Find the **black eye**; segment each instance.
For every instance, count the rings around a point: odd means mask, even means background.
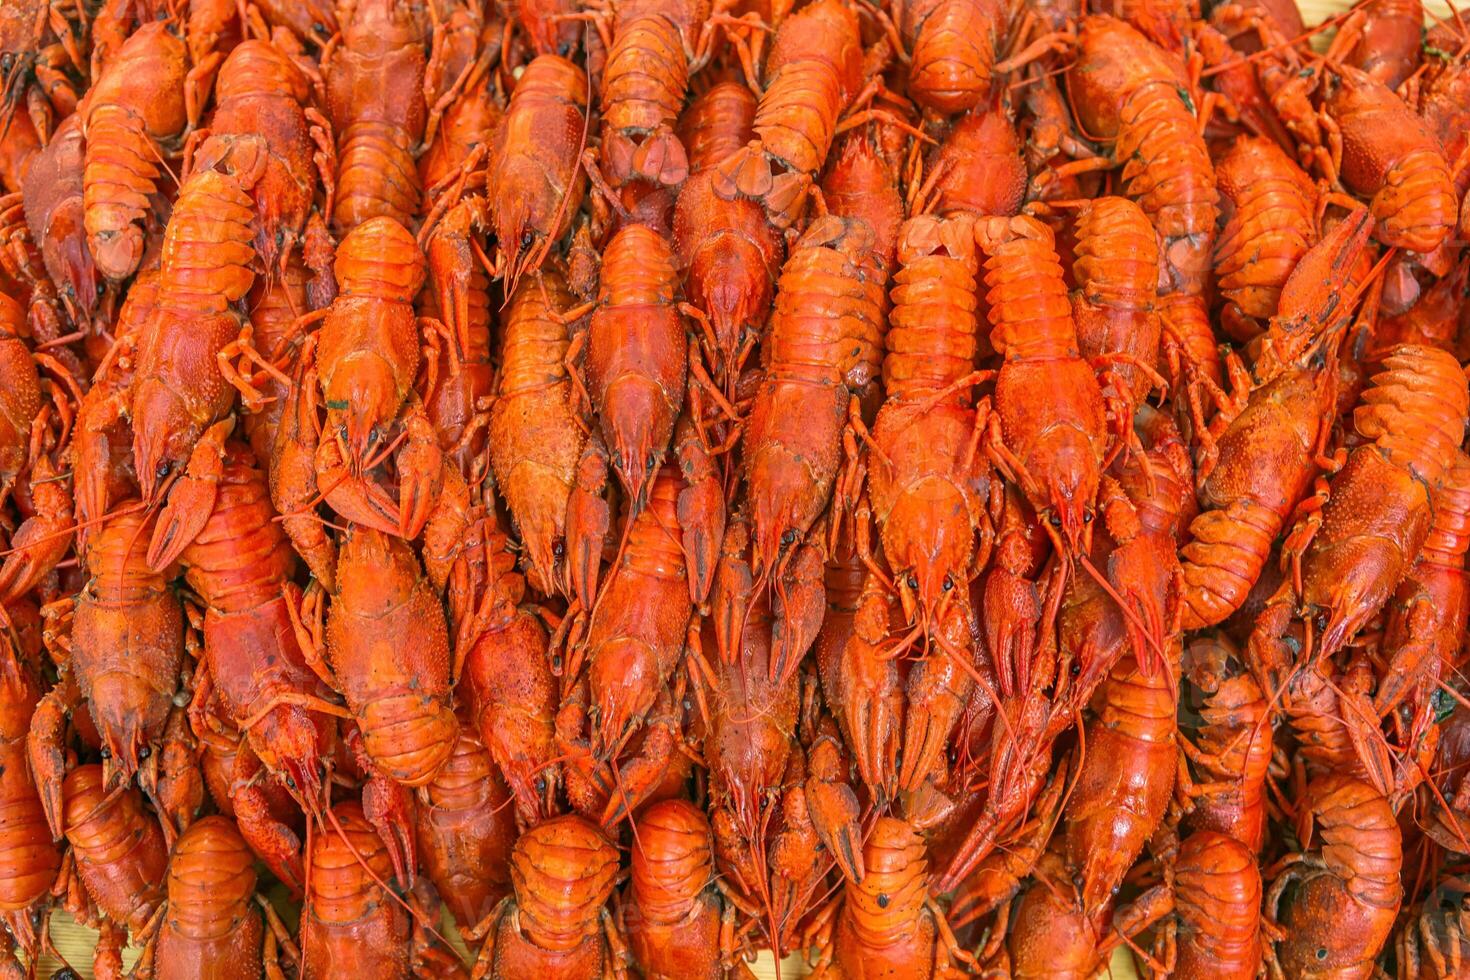
[[[541,776],[536,779],[535,786],[538,793],[544,792],[546,787],[545,776]]]
[[[769,802],[768,798],[762,796],[759,802],[759,808],[762,812],[767,809]]]
[[[943,591],[947,592],[952,590],[954,586],[952,579],[948,576],[946,576],[942,584]]]
[[[796,539],[796,530],[789,528],[781,535],[781,544],[788,546],[794,543]]]
[[[312,24],[311,30],[316,34],[320,36],[324,36],[328,34],[328,29],[322,22],[316,22]]]
[[[562,666],[562,658],[560,654],[557,654],[552,656],[552,665],[554,670],[560,670]]]
[[[528,248],[534,243],[534,234],[530,229],[523,231],[520,242],[522,248]]]
[[[916,576],[911,574],[907,580],[908,587],[911,589],[917,589],[919,586],[919,582]]]
[[[1318,960],[1325,960],[1328,956],[1329,950],[1323,946],[1316,951],[1316,956]]]
[[[170,466],[166,460],[165,462],[160,463],[156,471],[156,477],[160,479],[164,478],[169,474]]]
[[[288,788],[294,791],[296,788],[296,784],[293,777],[288,773],[285,777],[285,782]]]
[[[558,541],[553,544],[553,554],[556,559],[561,559],[565,553],[564,542]]]
[[[1052,514],[1048,517],[1048,521],[1051,526],[1055,528],[1060,528],[1062,524],[1061,518],[1056,514]]]
[[[656,466],[657,462],[656,454],[650,453],[646,460],[645,465],[647,469],[652,469]]]
[[[100,749],[99,754],[103,760],[107,760],[111,758],[111,754],[110,749],[104,746]]]
[[[562,42],[558,47],[557,52],[562,57],[570,57],[572,50],[572,44],[569,42]]]
[[[0,71],[9,72],[12,68],[14,64],[14,53],[8,52],[0,56]]]
[[[1069,674],[1072,678],[1076,678],[1081,673],[1081,666],[1079,661],[1073,661],[1069,668]]]
[[[139,749],[138,756],[140,761],[148,759],[151,755],[151,748],[145,745]]]
[[[1083,520],[1085,524],[1090,524],[1094,518],[1094,514],[1092,510],[1084,510]]]

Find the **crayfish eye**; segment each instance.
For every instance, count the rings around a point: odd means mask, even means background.
[[[557,49],[559,55],[565,58],[570,56],[572,52],[572,44],[568,42],[562,42]]]
[[[1319,961],[1327,958],[1329,953],[1328,949],[1324,947],[1320,947],[1316,952],[1316,957]]]
[[[7,73],[14,67],[15,55],[11,52],[7,52],[0,56],[0,70]]]
[[[140,761],[147,760],[151,755],[151,747],[145,745],[140,748],[138,752],[138,757]]]
[[[325,36],[328,32],[327,26],[320,22],[313,22],[311,29],[316,35]]]
[[[520,244],[522,248],[528,248],[534,243],[534,233],[528,229],[522,232],[520,240]]]
[[[168,476],[170,468],[170,464],[166,461],[159,463],[156,472],[156,479],[162,479]]]
[[[538,793],[544,792],[546,787],[545,776],[538,776],[535,783],[535,787]]]
[[[561,541],[555,541],[552,547],[553,555],[556,559],[560,559],[564,557],[565,551],[564,543]]]
[[[656,454],[650,452],[645,462],[645,467],[651,471],[657,464]]]
[[[796,531],[792,528],[788,528],[782,535],[780,540],[783,546],[790,546],[796,541]]]
[[[1048,523],[1054,528],[1059,528],[1063,525],[1060,517],[1057,513],[1053,513],[1048,516]]]
[[[1085,524],[1090,524],[1094,518],[1094,513],[1092,509],[1088,509],[1084,511],[1083,520]]]
[[[297,787],[293,776],[288,773],[285,777],[285,782],[288,788],[289,789],[294,791]]]
[[[1081,674],[1081,667],[1080,662],[1074,660],[1069,667],[1069,676],[1075,678]]]
[[[112,755],[109,748],[104,745],[99,751],[100,757],[104,760],[109,760]]]
[[[948,592],[952,590],[954,586],[954,584],[950,576],[946,576],[943,581],[942,586],[943,591]]]
[[[765,796],[761,796],[759,803],[759,809],[764,812],[768,807],[769,803],[769,799]]]
[[[907,583],[909,588],[915,590],[919,587],[919,582],[916,575],[911,574],[908,576]]]

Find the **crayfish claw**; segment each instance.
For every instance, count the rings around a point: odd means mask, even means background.
[[[1277,364],[1285,365],[1294,362],[1324,335],[1349,316],[1353,304],[1343,301],[1345,294],[1350,294],[1351,278],[1374,225],[1369,211],[1361,208],[1343,220],[1302,256],[1281,289],[1276,316],[1271,319],[1264,346]]]
[[[680,420],[675,436],[678,460],[684,483],[677,498],[677,515],[681,531],[681,545],[686,560],[691,601],[698,606],[709,597],[726,528],[725,500],[719,473],[699,439],[694,427],[685,416]]]
[[[844,876],[854,884],[861,883],[866,873],[863,859],[859,803],[853,790],[845,785],[809,780],[806,787],[808,806],[814,830],[827,848]]]
[[[237,781],[231,792],[238,827],[242,836],[275,876],[296,896],[304,894],[305,874],[300,840],[292,830],[271,816],[268,803],[259,785],[255,783],[241,783]]]
[[[347,748],[366,777],[361,793],[364,816],[373,827],[390,857],[398,884],[405,890],[412,888],[416,874],[415,840],[412,829],[415,825],[414,799],[403,785],[381,772],[368,753],[360,727],[351,724],[345,731]]]
[[[613,787],[601,816],[601,826],[610,830],[644,804],[659,785],[668,769],[673,751],[674,737],[661,727],[650,729],[641,751],[634,758],[618,766],[613,772]]]
[[[776,653],[771,665],[773,676],[784,679],[795,670],[817,637],[827,612],[824,564],[817,548],[804,544],[798,546],[782,570],[774,596],[773,639]]]
[[[568,500],[565,547],[567,588],[587,610],[592,608],[596,597],[603,549],[611,523],[610,509],[606,499],[608,463],[602,443],[595,437],[590,439],[577,468],[576,481]]]
[[[226,439],[233,430],[234,421],[232,416],[211,426],[192,450],[184,475],[171,487],[167,502],[160,512],[151,537],[147,554],[148,567],[155,572],[162,571],[175,561],[202,530],[213,512],[223,471]]]
[[[407,441],[396,457],[400,487],[400,495],[397,534],[407,540],[416,539],[429,519],[442,488],[446,462],[432,423],[424,413],[421,406],[416,405],[404,414],[408,436]]]
[[[753,597],[754,580],[747,554],[750,537],[750,525],[744,514],[735,516],[727,526],[722,545],[722,553],[714,573],[711,603],[710,619],[714,627],[716,647],[720,661],[725,664],[734,664],[741,646],[741,636]]]
[[[55,841],[63,837],[62,807],[63,803],[62,785],[67,766],[65,735],[68,716],[73,706],[66,703],[63,696],[63,690],[75,691],[69,681],[59,685],[42,697],[33,714],[27,739],[27,756],[46,819]]]
[[[71,492],[56,480],[55,467],[47,456],[40,456],[33,465],[31,495],[36,511],[21,524],[10,541],[10,552],[0,564],[0,609],[16,600],[36,586],[65,556],[72,544],[73,506]]]
[[[416,877],[415,822],[415,802],[402,785],[372,770],[362,792],[364,814],[373,826],[389,855],[394,869],[395,878],[401,888],[412,888]]]

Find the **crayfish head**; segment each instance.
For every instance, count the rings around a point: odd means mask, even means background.
[[[1057,424],[1047,427],[1033,443],[1027,457],[1031,477],[1022,486],[1025,495],[1054,548],[1065,561],[1071,562],[1087,554],[1101,481],[1101,439],[1084,419],[1075,424]]]
[[[609,387],[604,402],[608,413],[604,415],[603,432],[616,470],[632,504],[632,513],[636,515],[646,503],[652,482],[661,465],[673,426],[673,419],[668,401],[656,385],[630,379],[623,379]]]
[[[154,381],[144,380],[139,383],[132,403],[133,427],[133,452],[139,488],[145,505],[152,506],[160,501],[176,470],[180,470],[190,454],[191,446],[203,430],[193,419],[184,403],[174,392]]]
[[[808,468],[779,451],[759,453],[750,463],[749,483],[751,487],[749,506],[752,527],[751,571],[758,578],[771,576],[788,553],[802,540],[818,508],[810,505],[816,501],[816,485]]]
[[[973,537],[969,513],[963,494],[947,479],[926,479],[909,489],[890,514],[883,528],[884,553],[898,572],[899,592],[908,623],[913,624],[920,613],[926,619],[936,619],[952,600],[970,561]]]
[[[153,751],[147,740],[141,721],[136,715],[120,721],[98,725],[102,743],[106,784],[109,788],[127,784],[142,768],[143,757],[152,755]],[[93,710],[100,711],[104,708],[100,701],[93,700]]]
[[[1091,540],[1091,524],[1094,514],[1090,506],[1085,507],[1073,500],[1063,500],[1046,509],[1039,515],[1044,519],[1047,532],[1057,550],[1069,560],[1088,554]]]
[[[323,762],[328,745],[326,736],[312,720],[312,716],[299,706],[284,705],[268,713],[251,733],[252,745],[261,761],[267,768],[284,776],[288,792],[309,814],[320,807],[322,802]]]
[[[772,286],[767,256],[777,251],[774,243],[759,249],[747,239],[723,234],[710,244],[703,245],[690,256],[688,287],[690,300],[708,313],[720,351],[720,362],[728,384],[738,372],[738,355],[746,346],[746,335],[757,332],[771,303]],[[741,198],[729,202],[719,201],[724,207],[750,207],[759,213],[759,203]],[[765,230],[769,228],[762,214],[751,226]]]
[[[512,165],[503,170],[501,188],[496,197],[494,223],[498,247],[496,261],[505,283],[504,292],[507,297],[513,296],[522,275],[538,269],[549,247],[542,229],[550,226],[550,216],[542,213],[529,189],[536,185],[537,175],[524,172],[521,167]]]
[[[354,474],[360,474],[374,447],[383,437],[385,427],[395,416],[402,399],[392,367],[384,359],[372,354],[359,354],[344,359],[327,377],[324,393],[329,430],[341,433],[345,438],[346,449]]]
[[[593,653],[590,663],[589,680],[592,699],[591,713],[594,748],[602,759],[611,758],[619,751],[636,726],[648,713],[662,684],[655,656],[645,643],[630,637],[618,637],[605,643]]]

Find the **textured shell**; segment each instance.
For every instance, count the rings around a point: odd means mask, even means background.
[[[534,944],[551,951],[572,949],[600,933],[600,913],[612,892],[620,868],[617,850],[598,829],[578,816],[568,815],[549,820],[525,831],[513,847],[511,862],[512,877],[522,928]]]
[[[162,975],[251,975],[260,970],[260,950],[263,925],[261,914],[253,901],[256,887],[255,857],[229,818],[211,815],[192,824],[176,843],[168,871],[168,904],[156,954]]]

